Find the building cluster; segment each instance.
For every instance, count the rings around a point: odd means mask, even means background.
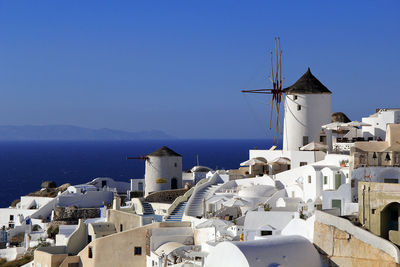
[[[0,209],[0,223],[2,228],[0,256],[11,260],[34,248],[34,260],[25,266],[43,267],[174,266],[201,267],[230,266],[400,266],[400,236],[399,227],[400,203],[400,109],[380,108],[373,114],[358,121],[351,121],[342,113],[331,113],[331,92],[308,70],[296,83],[285,89],[283,136],[283,147],[281,151],[275,146],[265,150],[258,149],[250,150],[248,159],[232,170],[213,170],[204,166],[195,166],[189,171],[182,172],[182,156],[165,146],[145,156],[145,175],[143,179],[133,179],[128,183],[115,181],[109,178],[98,178],[86,184],[70,186],[55,197],[23,196],[15,207]],[[19,236],[21,242],[11,242]]]

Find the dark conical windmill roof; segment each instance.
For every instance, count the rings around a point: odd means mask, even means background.
[[[310,68],[308,68],[307,72],[301,77],[292,85],[284,89],[285,94],[331,94],[331,91],[326,87],[311,73]]]
[[[338,122],[347,123],[352,121],[348,118],[348,116],[342,112],[335,112],[331,114],[332,123],[333,122]]]
[[[159,149],[147,155],[148,156],[166,157],[171,156],[177,157],[181,157],[182,156],[171,149],[165,146],[164,146]]]

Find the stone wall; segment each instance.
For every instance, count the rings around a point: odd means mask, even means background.
[[[141,267],[146,266],[146,254],[147,240],[149,237],[148,230],[153,228],[170,227],[191,227],[191,222],[171,222],[169,223],[161,222],[151,224],[99,238],[94,240],[88,245],[78,254],[80,257],[82,266],[89,267],[123,267],[127,266],[134,267]],[[141,247],[141,255],[134,255],[135,247]],[[88,251],[90,247],[92,251],[92,258],[88,258]]]
[[[189,190],[184,188],[182,189],[166,190],[152,193],[148,195],[145,199],[145,201],[149,202],[168,203],[170,204],[171,203],[178,197],[183,195]]]
[[[377,235],[390,240],[400,246],[400,242],[399,238],[400,232],[393,229],[389,229],[389,221],[391,217],[389,210],[397,209],[397,228],[399,225],[400,203],[400,184],[386,183],[363,182],[359,182],[358,185],[359,209],[359,220],[368,230]]]
[[[107,210],[107,221],[113,223],[117,232],[125,231],[138,227],[142,226],[142,217],[132,212],[128,212],[117,210],[116,210],[111,209]]]
[[[54,210],[54,214],[53,221],[63,221],[68,223],[66,224],[77,224],[79,219],[96,218],[100,217],[100,209],[98,208],[85,208],[65,207],[56,207]]]
[[[317,212],[314,227],[314,243],[328,266],[380,266],[400,266],[398,263],[399,252],[398,248],[391,243],[364,230],[353,225],[345,219],[341,218],[321,212]]]

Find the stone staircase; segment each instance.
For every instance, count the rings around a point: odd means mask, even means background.
[[[151,204],[143,200],[141,201],[143,208],[143,215],[155,214],[154,213],[154,211]]]
[[[221,183],[217,184],[212,184],[199,190],[194,192],[191,197],[191,205],[186,208],[185,213],[187,216],[198,217],[203,216],[203,199],[207,199],[208,198],[215,193],[215,191],[223,184]]]
[[[174,210],[165,220],[167,222],[177,222],[182,221],[182,219],[187,202],[186,200],[185,202],[181,202]]]

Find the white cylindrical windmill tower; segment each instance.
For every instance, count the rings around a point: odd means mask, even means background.
[[[301,147],[313,141],[319,142],[318,137],[321,131],[321,126],[331,122],[331,91],[327,88],[311,73],[310,68],[308,68],[307,72],[295,83],[291,86],[283,90],[287,97],[285,97],[284,114],[283,141],[283,150],[288,150],[290,151],[297,150]]]
[[[145,194],[146,196],[150,193],[164,190],[182,188],[182,156],[169,148],[164,146],[159,149],[151,153],[146,156],[145,171]]]

